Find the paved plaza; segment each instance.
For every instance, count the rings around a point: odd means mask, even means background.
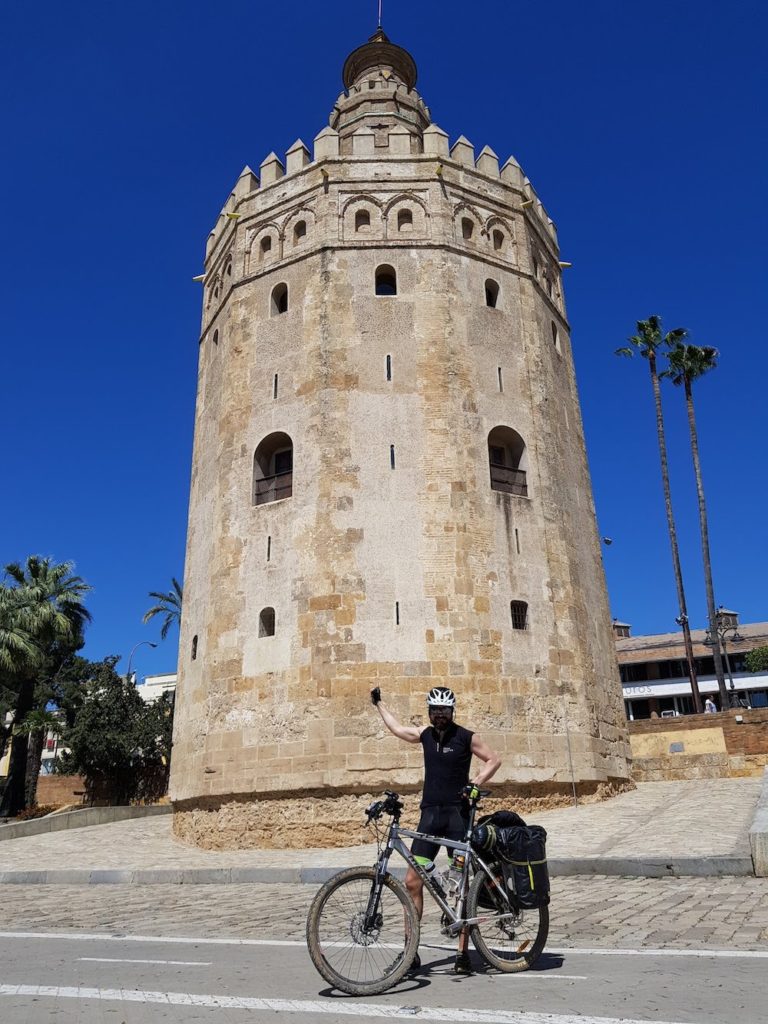
[[[719,858],[750,858],[748,833],[763,782],[759,777],[688,782],[642,783],[636,790],[605,801],[537,813],[527,818],[548,830],[548,855],[551,861],[582,861],[585,870],[600,873],[600,861],[609,858],[704,858],[711,862]],[[175,881],[182,881],[181,871],[208,869],[259,869],[263,875],[253,880],[280,881],[277,871],[285,871],[287,879],[296,868],[321,870],[374,862],[375,844],[330,849],[206,851],[184,845],[172,836],[170,816],[160,816],[8,840],[0,843],[0,880],[29,871],[49,873],[47,880],[86,882],[90,871],[121,872],[110,880],[127,880],[127,872],[168,870],[180,872]],[[413,810],[416,796],[410,796],[406,805]]]

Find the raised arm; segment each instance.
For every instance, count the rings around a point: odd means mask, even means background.
[[[377,709],[383,722],[392,734],[399,738],[411,743],[418,743],[423,730],[421,727],[409,726],[403,726],[389,710],[385,707],[380,695],[380,688],[376,687],[371,692],[371,698],[372,702]]]
[[[501,758],[475,733],[472,738],[471,747],[472,754],[484,763],[484,767],[478,772],[474,773],[473,780],[474,785],[479,787],[491,779],[501,765]]]

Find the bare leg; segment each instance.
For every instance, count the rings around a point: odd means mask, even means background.
[[[418,919],[421,920],[423,913],[423,882],[419,875],[409,866],[406,874],[405,883],[407,889],[416,909]]]

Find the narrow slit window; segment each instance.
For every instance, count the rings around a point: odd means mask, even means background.
[[[497,368],[498,380],[498,386],[499,392],[503,392],[503,384],[502,369],[500,366]]]
[[[390,463],[391,469],[395,470],[395,446],[393,443],[390,447]]]
[[[519,534],[519,532],[517,528],[514,529],[515,545],[517,554],[521,553]]]
[[[388,354],[386,357],[386,380],[391,382],[392,378],[392,362],[391,355]]]
[[[268,535],[267,540],[266,556],[266,560],[268,563],[271,559],[271,535]]]
[[[306,221],[301,220],[295,225],[293,234],[294,240],[294,245],[300,244],[303,241],[307,234],[307,228]]]
[[[400,610],[399,601],[395,601],[395,624],[398,625],[400,624]]]
[[[521,601],[512,601],[510,605],[513,630],[527,630],[528,626],[528,603]]]
[[[191,660],[195,661],[197,656],[198,640],[198,636],[194,635],[192,639],[191,652]]]
[[[273,380],[273,399],[277,399],[278,395],[278,374],[275,372]]]
[[[397,296],[397,278],[395,269],[388,265],[383,265],[376,268],[375,279],[375,292],[376,296]]]
[[[497,282],[491,279],[487,279],[485,282],[485,295],[486,305],[491,308],[496,308],[498,303],[499,293],[499,286]]]
[[[275,635],[275,610],[271,607],[267,607],[261,610],[259,618],[259,637],[267,637]]]
[[[559,333],[556,323],[552,320],[551,325],[552,338],[553,344],[557,352],[560,353],[561,351],[561,346],[560,342]]]
[[[355,215],[355,231],[367,231],[370,227],[371,220],[370,219],[370,212],[367,210],[358,210]]]
[[[471,240],[473,236],[474,224],[470,218],[464,217],[461,221],[461,226],[462,238],[465,240]]]
[[[288,287],[286,283],[279,283],[273,289],[271,295],[271,315],[274,316],[287,312],[288,308]]]
[[[403,209],[398,212],[397,221],[398,231],[407,231],[411,229],[413,225],[413,215],[411,209]]]
[[[219,342],[219,333],[218,329],[214,331],[213,338],[213,343],[216,347],[217,346]]]

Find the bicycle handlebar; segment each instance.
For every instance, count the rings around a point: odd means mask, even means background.
[[[373,802],[365,811],[368,822],[380,819],[384,813],[398,817],[404,806],[400,799],[399,794],[393,791],[385,791],[385,799]],[[485,789],[480,789],[470,784],[462,790],[461,795],[467,799],[473,806],[477,806],[479,800],[490,795],[492,791]]]

